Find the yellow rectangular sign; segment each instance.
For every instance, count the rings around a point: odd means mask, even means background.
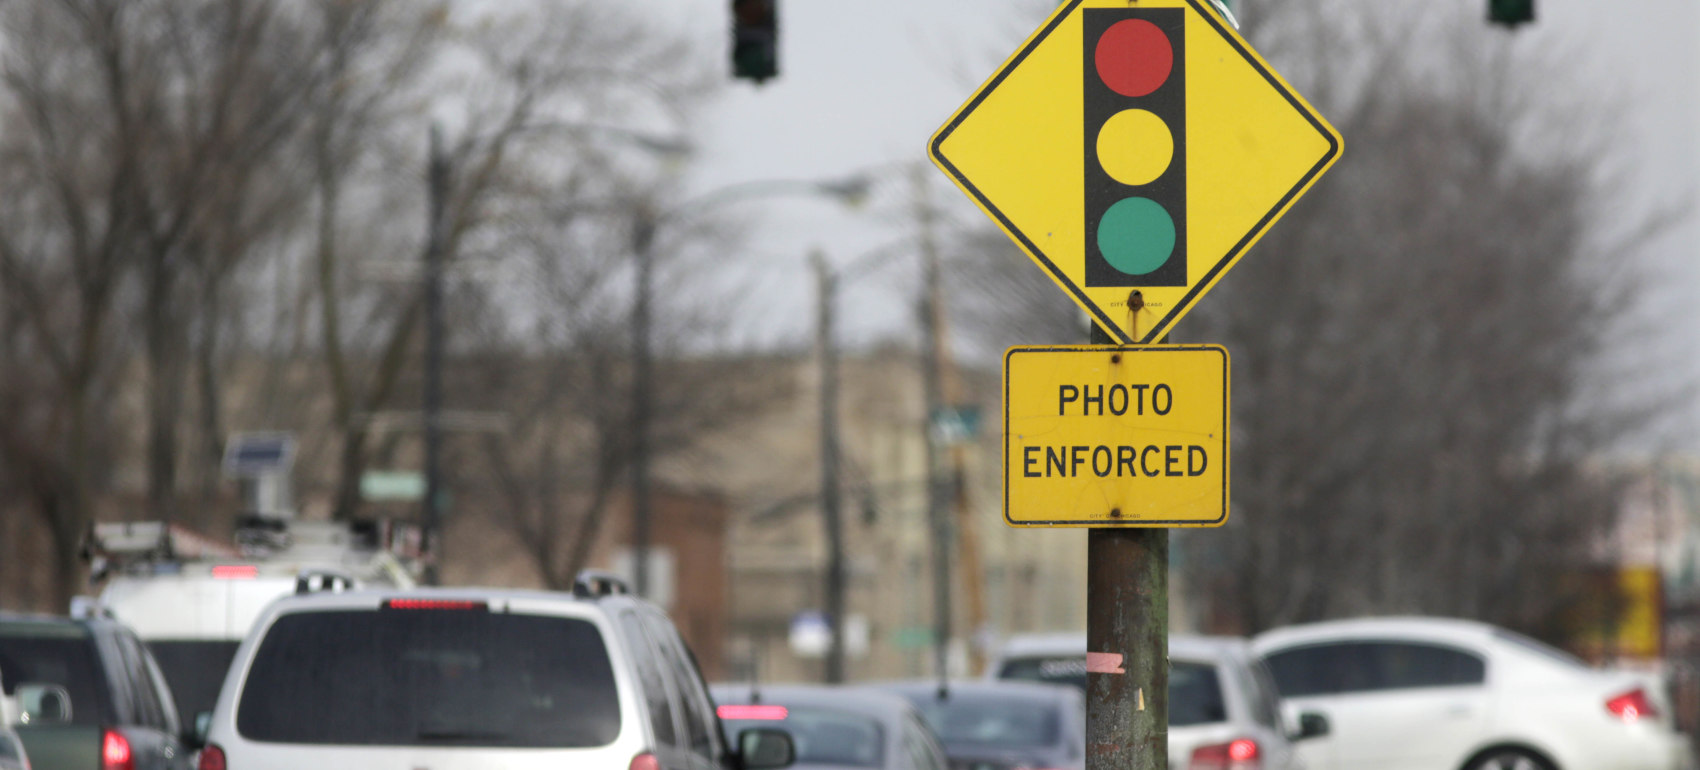
[[[1229,355],[1223,346],[1136,346],[1015,347],[1006,351],[1004,372],[1005,520],[1013,527],[1213,527],[1226,523],[1229,497]]]

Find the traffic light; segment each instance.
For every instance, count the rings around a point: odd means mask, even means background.
[[[734,78],[754,80],[758,84],[778,74],[778,45],[777,0],[732,0],[733,27],[731,60]]]
[[[1488,0],[1489,22],[1496,24],[1513,27],[1521,23],[1534,22],[1534,0]]]
[[[1186,101],[1184,8],[1114,8],[1084,10],[1084,76],[1086,285],[1092,287],[1187,286],[1185,135]]]

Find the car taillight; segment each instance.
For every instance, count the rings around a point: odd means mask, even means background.
[[[391,599],[383,602],[382,608],[393,610],[417,610],[484,611],[489,608],[485,601],[437,599]]]
[[[198,770],[226,770],[226,761],[224,752],[215,744],[209,744],[199,752]]]
[[[1261,770],[1261,753],[1257,743],[1249,739],[1239,739],[1232,742],[1199,747],[1193,752],[1188,770]]]
[[[629,766],[629,770],[661,770],[660,764],[656,757],[650,753],[644,753],[634,756]]]
[[[1626,722],[1633,722],[1645,718],[1654,718],[1658,716],[1658,712],[1647,696],[1644,690],[1638,688],[1610,699],[1606,703],[1606,707],[1610,712]]]
[[[101,754],[101,770],[134,770],[134,758],[129,741],[119,732],[109,729],[103,732]]]

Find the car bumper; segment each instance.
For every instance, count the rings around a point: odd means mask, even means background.
[[[1654,734],[1637,736],[1637,740],[1617,742],[1592,742],[1575,761],[1559,763],[1564,767],[1593,768],[1600,770],[1700,770],[1694,753],[1686,737],[1675,732],[1661,732]]]

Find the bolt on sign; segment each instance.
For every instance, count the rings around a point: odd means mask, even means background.
[[[1005,521],[1015,527],[1210,527],[1223,525],[1228,517],[1229,465],[1229,355],[1223,346],[1127,346],[1013,347],[1006,352],[1004,387],[1005,417]]]
[[[928,150],[933,160],[1106,330],[1126,344],[1158,341],[1340,155],[1341,137],[1203,0],[1071,0],[1063,4],[933,137]]]

